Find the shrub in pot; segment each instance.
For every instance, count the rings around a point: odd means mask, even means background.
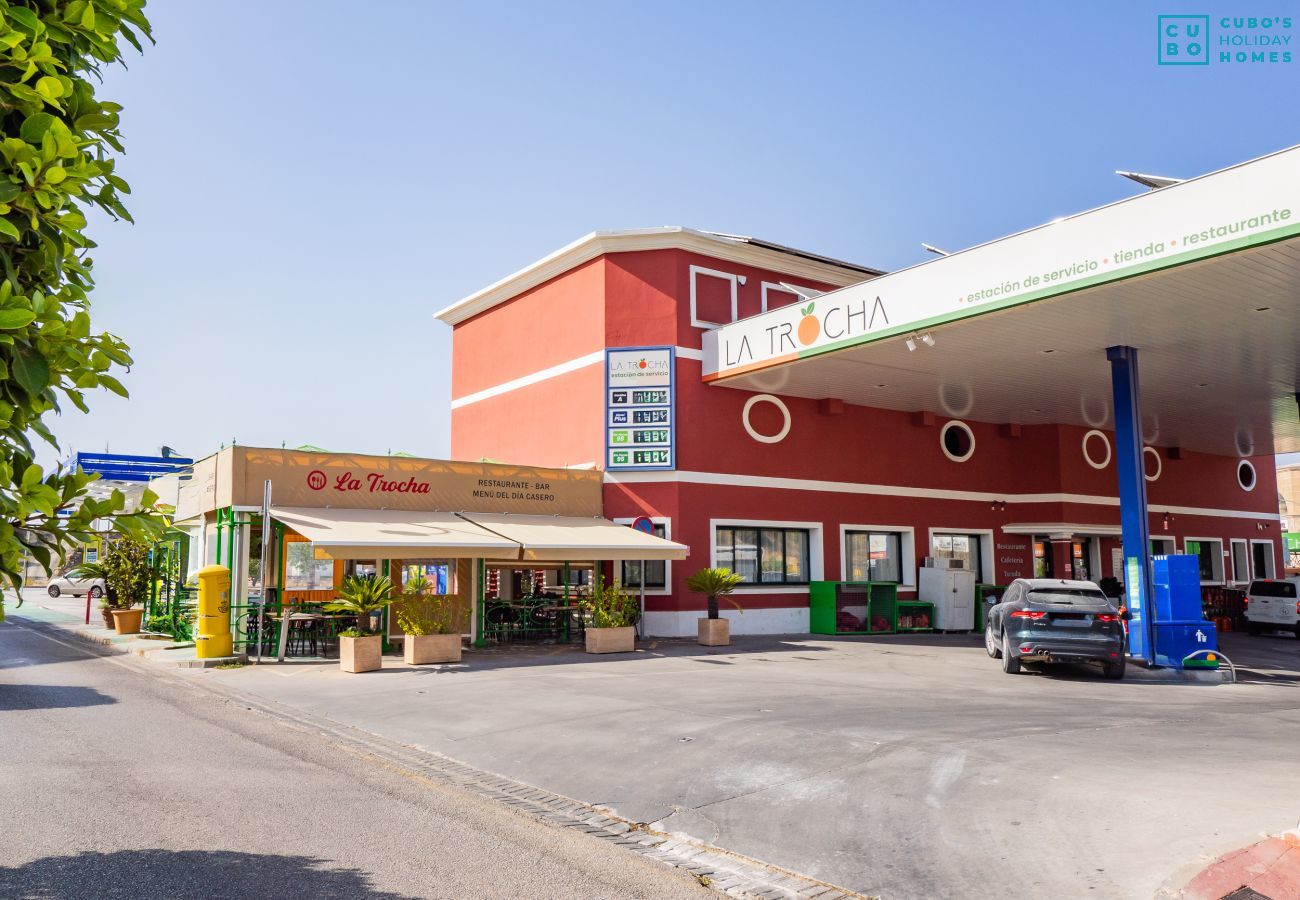
[[[580,605],[589,620],[585,630],[585,644],[587,653],[602,653],[631,652],[635,650],[635,625],[640,615],[638,600],[617,583],[607,584],[601,576],[596,579],[589,596],[581,601]]]
[[[718,599],[723,597],[743,614],[742,606],[730,596],[731,592],[743,582],[743,577],[725,568],[704,568],[688,577],[686,585],[689,590],[706,595],[707,617],[697,620],[697,642],[706,646],[729,646],[729,621],[720,617]]]
[[[357,627],[340,632],[340,670],[355,673],[377,670],[382,667],[382,635],[371,630],[372,615],[381,611],[392,602],[393,585],[387,577],[370,575],[366,576],[350,576],[344,580],[337,593],[336,599],[324,605],[326,611],[357,616]]]
[[[150,546],[134,540],[125,538],[106,543],[103,549],[103,558],[101,563],[83,563],[68,572],[74,578],[102,578],[105,583],[105,597],[101,608],[104,612],[105,626],[114,628],[118,634],[136,634],[140,632],[143,609],[138,607],[148,596],[155,574],[150,558]]]
[[[460,662],[462,653],[461,633],[455,627],[455,614],[452,597],[432,593],[430,584],[425,578],[418,578],[406,585],[399,600],[394,603],[393,610],[397,623],[405,634],[403,641],[404,660],[408,665]]]

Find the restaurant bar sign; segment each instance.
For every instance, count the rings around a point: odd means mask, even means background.
[[[608,349],[606,355],[606,469],[611,470],[667,470],[675,467],[675,437],[674,386],[675,370],[674,347],[649,347]]]
[[[229,447],[194,464],[191,478],[181,486],[176,517],[179,522],[226,506],[252,510],[261,506],[264,482],[271,480],[274,504],[281,507],[466,511],[541,515],[600,516],[602,509],[602,475],[598,471],[520,466],[507,464],[246,447]]]

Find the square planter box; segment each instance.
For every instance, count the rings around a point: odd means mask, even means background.
[[[404,660],[409,665],[415,665],[460,662],[462,653],[462,640],[460,634],[409,635],[404,636]]]
[[[631,652],[635,651],[635,628],[631,626],[613,628],[587,628],[585,632],[586,653],[603,654],[608,653]]]
[[[340,653],[340,669],[345,672],[358,673],[379,670],[382,664],[382,638],[379,634],[359,638],[339,637]]]
[[[706,646],[726,646],[730,644],[729,633],[729,620],[722,618],[715,619],[701,618],[697,620],[697,643]]]
[[[122,635],[138,634],[141,630],[141,624],[143,613],[143,608],[134,608],[130,609],[116,609],[111,612],[114,622],[114,628],[117,634]]]

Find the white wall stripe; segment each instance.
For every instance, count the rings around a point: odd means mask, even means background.
[[[603,362],[605,354],[602,349],[548,368],[452,400],[450,406],[455,409],[497,396],[596,364]]]
[[[605,482],[612,483],[678,482],[754,488],[776,489],[966,501],[987,503],[996,500],[1024,503],[1072,503],[1119,507],[1119,499],[1115,497],[1064,493],[1013,494],[887,485],[692,471],[658,472],[653,471],[613,473],[606,471]],[[1149,512],[1223,517],[1273,521],[1280,519],[1280,514],[1249,511],[1149,504]]]
[[[449,407],[455,409],[497,396],[593,365],[603,362],[605,351],[601,350],[556,365],[452,400]],[[679,346],[675,348],[677,356],[681,358],[702,361],[703,355],[701,350]]]

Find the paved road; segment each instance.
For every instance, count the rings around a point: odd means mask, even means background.
[[[701,898],[711,894],[682,874],[570,829],[548,827],[462,792],[419,783],[334,747],[325,740],[215,699],[211,693],[133,662],[97,657],[82,646],[45,637],[12,620],[0,628],[0,898],[220,898],[287,897],[383,900],[410,897],[608,897]]]
[[[916,635],[858,639],[739,638],[732,648],[703,648],[687,642],[658,642],[631,656],[596,658],[558,647],[467,652],[463,666],[409,669],[390,657],[381,674],[342,675],[334,665],[255,666],[236,671],[193,672],[191,679],[217,681],[617,811],[622,816],[705,841],[863,892],[893,898],[1103,897],[1148,900],[1163,886],[1180,886],[1217,856],[1300,822],[1300,640],[1229,635],[1227,653],[1253,666],[1250,684],[1220,686],[1103,680],[1092,670],[1005,676],[973,636]]]

